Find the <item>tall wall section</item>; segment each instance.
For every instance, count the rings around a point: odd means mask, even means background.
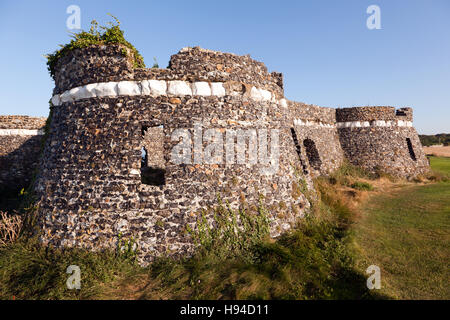
[[[131,69],[130,53],[124,54],[121,46],[94,46],[74,51],[59,61],[55,75],[54,108],[36,189],[40,199],[40,223],[43,229],[41,240],[59,246],[76,246],[94,249],[115,246],[119,233],[137,240],[143,264],[160,254],[180,254],[193,248],[185,226],[194,224],[201,209],[216,206],[218,194],[234,208],[241,206],[254,207],[261,199],[269,212],[271,221],[271,234],[275,236],[292,227],[310,204],[301,191],[295,172],[303,173],[292,137],[292,120],[283,92],[281,75],[276,73],[269,74],[263,64],[248,57],[188,47],[171,57],[169,69]],[[245,150],[244,157],[238,158],[241,150]],[[243,138],[240,145],[236,132]],[[248,151],[257,146],[257,153]]]
[[[22,116],[0,116],[0,190],[19,190],[28,186],[38,164],[38,159],[41,147],[41,142],[43,135],[43,128],[45,125],[46,118]]]
[[[397,110],[393,107],[359,107],[357,108],[344,108],[336,110],[336,116],[339,138],[346,157],[352,164],[363,167],[371,171],[383,171],[396,176],[411,177],[425,173],[430,169],[417,133],[412,124],[413,117],[411,108],[402,108]]]
[[[288,101],[290,113],[292,118],[291,122],[293,126],[291,130],[297,149],[304,172],[313,176],[322,175],[326,175],[337,169],[342,163],[344,159],[344,155],[342,150],[337,132],[336,123],[336,110],[332,108],[328,108],[296,102]]]

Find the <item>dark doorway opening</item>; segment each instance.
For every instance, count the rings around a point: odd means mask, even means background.
[[[165,171],[164,150],[163,146],[164,140],[163,126],[145,127],[143,125],[142,130],[141,164],[141,183],[149,185],[160,186],[165,184],[165,177],[166,169]]]

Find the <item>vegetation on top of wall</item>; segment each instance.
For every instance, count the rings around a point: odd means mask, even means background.
[[[152,67],[153,68],[159,68],[159,65],[157,61],[156,57],[152,58],[154,59],[154,63]]]
[[[141,68],[145,67],[143,58],[136,48],[124,38],[124,32],[120,28],[120,22],[115,16],[110,15],[116,22],[108,22],[106,26],[100,26],[96,20],[92,20],[90,30],[88,31],[82,31],[78,33],[71,33],[72,39],[67,45],[60,45],[62,48],[52,53],[47,55],[47,67],[52,77],[55,77],[55,69],[57,61],[75,49],[87,47],[91,45],[106,44],[121,44],[129,48],[133,52],[134,60],[134,68]]]

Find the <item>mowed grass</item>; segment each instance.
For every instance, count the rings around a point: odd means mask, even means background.
[[[449,283],[450,279],[449,267],[450,255],[450,181],[421,185],[409,185],[399,188],[391,188],[373,196],[361,208],[362,216],[354,227],[356,245],[361,253],[360,265],[361,271],[373,264],[381,267],[381,276],[382,288],[379,293],[399,299],[450,299]],[[433,169],[446,176],[450,173],[450,158],[443,158],[431,157],[430,161]]]
[[[434,170],[442,174],[449,175],[450,175],[450,158],[446,157],[437,157],[431,156],[429,157],[430,161],[430,164],[433,169]]]

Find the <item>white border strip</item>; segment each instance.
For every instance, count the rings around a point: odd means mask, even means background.
[[[21,136],[29,136],[42,135],[44,134],[44,130],[42,129],[0,129],[0,136],[10,136],[14,135]]]
[[[294,119],[294,125],[303,126],[319,127],[330,128],[336,128],[336,126],[335,124],[325,123],[318,121],[306,120],[298,119]]]
[[[95,83],[77,87],[66,91],[61,94],[54,95],[52,98],[52,104],[57,107],[63,103],[98,97],[136,96],[140,95],[149,96],[171,95],[176,96],[216,96],[221,97],[227,94],[232,95],[241,94],[236,92],[227,92],[222,82],[191,82],[176,80],[171,81],[159,80],[144,80],[140,81],[127,81],[113,82]],[[274,94],[267,90],[254,87],[251,87],[249,97],[257,101],[268,101],[277,102]],[[283,107],[286,103],[281,101]]]
[[[318,121],[298,119],[294,119],[294,125],[301,126],[315,127],[334,128],[354,128],[377,127],[395,127],[393,126],[402,127],[412,127],[413,123],[410,121],[399,120],[395,121],[389,121],[379,120],[368,122],[370,121],[357,121],[343,122],[339,122],[335,124],[325,123]]]
[[[392,121],[377,120],[375,121],[360,121],[338,122],[337,124],[337,128],[354,128],[375,127],[391,127],[395,126],[402,127],[412,127],[413,125],[414,124],[410,121],[406,121],[402,120]]]

